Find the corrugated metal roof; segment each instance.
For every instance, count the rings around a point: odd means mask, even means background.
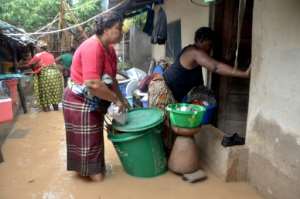
[[[3,35],[8,38],[18,43],[19,45],[26,46],[30,44],[34,45],[36,42],[36,40],[28,36],[24,35],[20,36],[10,35],[7,34],[20,34],[26,33],[23,29],[19,28],[1,20],[0,21],[0,38],[2,34]]]

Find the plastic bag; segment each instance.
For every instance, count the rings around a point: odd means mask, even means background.
[[[127,111],[122,112],[120,110],[119,112],[119,107],[112,103],[108,108],[107,112],[113,119],[114,120],[118,123],[122,125],[126,124],[128,118]]]
[[[143,70],[136,68],[132,68],[126,71],[127,75],[130,79],[135,79],[139,81],[145,78],[147,74]]]
[[[193,103],[191,102],[196,101],[198,100],[203,102],[205,106],[208,105],[216,105],[216,101],[215,96],[212,90],[211,90],[204,86],[197,86],[199,87],[195,87],[188,93],[187,98],[187,102],[189,103]],[[205,104],[206,103],[208,104]]]

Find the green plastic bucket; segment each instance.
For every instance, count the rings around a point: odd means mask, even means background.
[[[113,129],[119,134],[109,133],[108,137],[112,142],[119,157],[123,167],[126,172],[130,175],[138,177],[153,177],[161,175],[167,171],[167,160],[165,154],[161,132],[162,132],[163,112],[158,109],[136,109],[128,112],[128,124],[121,126],[113,123]],[[153,117],[148,118],[149,114]],[[142,114],[144,117],[140,118]],[[138,124],[136,120],[138,120]]]

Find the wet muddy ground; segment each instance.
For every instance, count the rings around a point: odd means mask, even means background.
[[[34,113],[29,113],[19,117],[15,126],[2,147],[2,151],[4,158],[4,162],[0,164],[0,199],[141,199],[139,198],[148,199],[190,199],[194,198],[213,199],[262,199],[253,188],[246,183],[225,183],[208,171],[208,180],[192,184],[182,181],[180,177],[170,172],[161,176],[149,179],[136,178],[130,176],[125,173],[110,141],[106,139],[105,143],[106,157],[106,161],[112,168],[112,170],[103,182],[92,182],[81,179],[75,173],[66,171],[65,136],[62,112]]]

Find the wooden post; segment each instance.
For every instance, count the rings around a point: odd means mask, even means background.
[[[65,11],[64,4],[64,0],[60,0],[60,7],[59,22],[59,29],[63,29],[64,27],[64,17]],[[58,45],[60,48],[60,50],[64,48],[64,45],[65,35],[64,31],[59,33],[59,37],[60,45]]]
[[[68,12],[69,12],[72,19],[74,23],[77,23],[75,24],[79,23],[79,22],[77,18],[73,12],[70,8],[69,4],[67,3],[65,3],[65,7]],[[88,38],[87,34],[86,33],[82,27],[83,26],[79,26],[77,27],[82,36],[86,39]]]

